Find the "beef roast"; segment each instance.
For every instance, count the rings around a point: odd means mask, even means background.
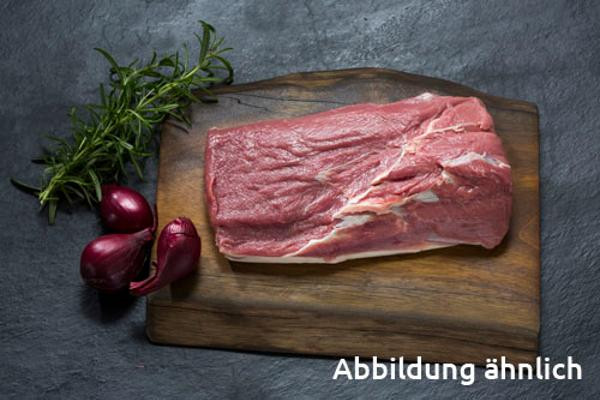
[[[425,93],[420,96],[388,104],[357,104],[296,118],[269,120],[228,128],[209,129],[205,157],[205,184],[209,213],[219,250],[229,259],[250,262],[304,262],[333,263],[356,258],[415,252],[460,244],[470,244],[493,248],[501,242],[509,227],[512,197],[511,171],[500,140],[494,131],[493,120],[480,100],[472,97],[447,97]]]

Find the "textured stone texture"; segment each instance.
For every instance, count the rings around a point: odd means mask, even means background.
[[[5,1],[0,4],[0,139],[0,218],[2,225],[0,243],[4,256],[0,266],[0,291],[4,300],[0,308],[0,392],[3,398],[182,398],[339,398],[364,397],[500,399],[509,398],[600,398],[600,347],[600,250],[600,172],[597,110],[600,105],[600,4],[592,1],[508,1],[488,2],[356,1],[239,2],[195,1],[147,2]],[[414,382],[392,381],[332,382],[335,360],[150,345],[143,334],[144,301],[103,299],[80,283],[77,260],[84,244],[101,232],[95,215],[82,209],[60,214],[57,225],[49,228],[43,214],[37,214],[34,199],[11,188],[7,177],[16,176],[34,181],[41,172],[27,161],[41,150],[40,133],[66,130],[68,107],[95,100],[96,84],[105,78],[107,66],[92,47],[106,47],[124,61],[148,55],[153,48],[166,52],[191,36],[198,18],[212,22],[235,49],[231,56],[240,83],[295,71],[365,66],[380,66],[451,79],[497,95],[534,101],[541,107],[542,263],[542,315],[541,354],[559,360],[571,355],[584,366],[584,382],[492,382],[480,380],[468,388],[456,382]],[[135,184],[146,196],[154,196],[155,162],[148,164],[149,181]]]

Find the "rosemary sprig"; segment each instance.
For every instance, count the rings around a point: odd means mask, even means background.
[[[90,206],[101,200],[101,184],[105,182],[117,182],[127,177],[127,166],[131,165],[140,179],[143,179],[143,160],[152,154],[149,150],[157,125],[168,117],[190,124],[184,107],[199,100],[213,100],[209,87],[216,83],[232,83],[234,70],[229,62],[221,54],[232,49],[223,47],[223,38],[216,38],[214,27],[200,20],[202,35],[195,34],[199,47],[199,54],[195,63],[191,64],[188,48],[184,44],[182,56],[179,52],[161,57],[154,52],[150,61],[142,65],[138,60],[122,67],[106,50],[96,48],[110,64],[110,78],[108,86],[99,84],[100,103],[85,105],[86,119],[81,118],[74,107],[70,112],[72,136],[70,141],[50,134],[48,138],[56,144],[41,159],[32,160],[45,165],[40,189],[12,179],[13,184],[23,190],[37,195],[42,207],[48,207],[49,223],[54,223],[58,202],[66,200],[70,203],[84,199]],[[201,94],[202,98],[196,97],[195,92]]]

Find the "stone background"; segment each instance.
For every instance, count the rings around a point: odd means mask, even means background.
[[[600,103],[600,3],[591,1],[553,1],[531,0],[499,1],[192,1],[3,1],[0,5],[0,244],[3,255],[0,264],[0,292],[4,300],[0,306],[0,398],[33,398],[172,399],[233,398],[256,399],[299,398],[503,399],[507,398],[600,399],[600,268],[600,156],[600,124],[597,119]],[[229,55],[236,69],[236,82],[246,82],[292,72],[365,66],[379,66],[450,79],[496,95],[528,100],[539,104],[541,120],[542,290],[541,354],[562,361],[569,354],[584,366],[584,381],[520,382],[492,382],[481,379],[468,388],[456,382],[400,381],[331,381],[337,360],[200,349],[152,346],[144,336],[144,300],[106,300],[82,285],[78,270],[80,252],[84,244],[102,232],[95,215],[83,209],[60,213],[57,224],[49,228],[34,199],[11,188],[7,178],[12,175],[35,182],[41,171],[28,160],[40,153],[43,132],[67,132],[69,107],[96,100],[97,83],[106,79],[107,65],[92,48],[105,47],[123,62],[148,55],[152,49],[171,51],[184,41],[190,40],[200,18],[211,22],[235,50]],[[150,162],[147,183],[134,183],[150,199],[154,195],[156,162]]]

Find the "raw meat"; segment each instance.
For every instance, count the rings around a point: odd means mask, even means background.
[[[460,244],[471,244],[491,248],[497,246],[508,231],[512,198],[511,171],[499,138],[494,131],[493,120],[478,98],[448,97],[425,93],[420,96],[388,104],[360,104],[347,106],[320,113],[289,119],[267,120],[235,127],[209,129],[205,157],[205,184],[209,213],[219,250],[229,259],[247,262],[301,262],[334,263],[348,259],[414,252]]]

